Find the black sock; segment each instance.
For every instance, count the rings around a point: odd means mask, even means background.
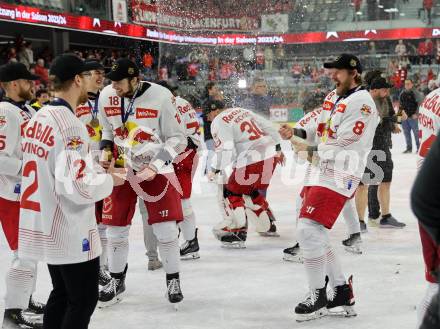
[[[389,214],[384,215],[383,214],[382,219],[387,219],[391,217],[391,216],[390,212]]]
[[[166,276],[166,280],[169,281],[173,279],[179,279],[179,272],[171,274],[169,274],[167,272]]]

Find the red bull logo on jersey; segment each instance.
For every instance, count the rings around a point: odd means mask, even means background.
[[[96,137],[96,132],[94,128],[87,124],[86,126],[89,136],[89,137],[94,138],[92,137]]]
[[[82,148],[84,143],[79,136],[74,136],[72,137],[68,137],[66,147],[67,150],[76,151],[80,151]]]
[[[137,108],[136,111],[136,119],[140,119],[157,118],[158,116],[158,111],[154,109],[141,108]]]
[[[0,129],[2,129],[6,127],[7,121],[5,116],[0,116]]]
[[[151,142],[155,142],[156,140],[155,136],[147,132],[140,130],[138,130],[138,131],[134,133],[133,138],[134,141],[138,143]]]

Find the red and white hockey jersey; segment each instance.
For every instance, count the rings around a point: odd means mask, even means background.
[[[424,160],[437,136],[438,132],[440,128],[440,87],[427,95],[422,103],[419,108],[419,115],[418,119],[419,123],[419,131],[420,147],[418,153],[418,168],[420,168]]]
[[[178,96],[176,99],[176,105],[177,111],[180,116],[181,122],[185,131],[185,136],[190,138],[196,146],[200,146],[201,142],[200,124],[197,118],[197,114],[190,103],[184,99]]]
[[[215,145],[215,157],[212,162],[214,169],[222,170],[232,163],[234,168],[240,168],[261,161],[268,159],[276,155],[276,150],[275,146],[281,142],[281,137],[271,122],[251,111],[241,108],[231,108],[223,111],[212,121],[211,130]]]
[[[121,109],[122,101],[111,85],[104,88],[100,94],[99,103],[99,117],[103,127],[102,140],[112,141],[118,146],[119,160],[119,165],[125,165],[120,160],[129,157],[128,161],[131,167],[137,171],[142,170],[148,164],[157,169],[160,174],[173,172],[172,160],[186,149],[187,142],[180,115],[176,110],[176,100],[169,90],[156,84],[148,82],[141,82],[148,85],[144,92],[134,99],[133,106],[130,113],[129,107],[130,99],[124,98],[124,111]],[[143,152],[148,153],[154,152],[154,156],[142,157],[138,154]],[[124,125],[122,118],[123,112],[129,113]],[[136,149],[132,153],[131,149]]]
[[[101,248],[95,216],[95,203],[110,195],[113,188],[113,178],[93,161],[89,148],[89,136],[85,127],[69,107],[60,103],[43,107],[31,120],[28,124],[22,144],[23,156],[23,173],[20,218],[19,241],[19,253],[20,257],[46,262],[50,264],[66,264],[84,262],[98,257],[101,253]]]
[[[316,129],[311,125],[307,130],[307,138],[311,143],[316,137],[319,141],[318,147],[319,161],[317,166],[308,166],[308,171],[306,175],[304,186],[321,186],[332,190],[348,197],[352,196],[358,186],[365,169],[367,156],[371,150],[376,128],[379,122],[379,116],[374,101],[368,91],[360,87],[343,97],[339,97],[334,90],[326,97],[316,121]]]
[[[0,191],[0,197],[10,201],[19,201],[20,195],[21,174],[22,164],[22,155],[21,142],[24,131],[30,119],[36,113],[32,107],[25,105],[21,108],[11,102],[4,101],[0,103]]]
[[[97,102],[91,99],[86,103],[81,105],[75,109],[75,114],[81,122],[83,122],[88,132],[90,139],[90,146],[92,151],[96,151],[99,150],[99,145],[101,138],[102,130],[102,126],[99,122],[98,113],[98,108],[94,106],[97,106]]]

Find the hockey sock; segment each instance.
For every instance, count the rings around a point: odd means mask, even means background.
[[[182,199],[182,204],[184,219],[183,221],[179,223],[179,226],[183,235],[183,237],[186,241],[190,241],[194,239],[195,238],[196,220],[194,212],[192,208],[191,203],[189,199]]]
[[[334,287],[342,285],[346,283],[346,280],[341,268],[340,262],[337,256],[334,252],[332,248],[328,245],[326,256],[326,272],[329,278],[329,282],[331,286],[331,287],[335,288]]]
[[[176,273],[180,271],[180,250],[178,240],[177,238],[169,242],[159,242],[159,250],[163,265],[164,269],[166,273]]]
[[[103,268],[107,268],[108,264],[108,248],[107,231],[106,233],[107,226],[103,224],[99,224],[98,226],[98,230],[102,247],[102,253],[100,257],[100,265],[101,269]]]
[[[126,264],[123,272],[117,273],[110,273],[112,278],[119,279],[119,280],[123,279],[126,275],[128,268],[128,264]]]
[[[360,231],[360,223],[358,219],[358,215],[355,206],[354,200],[348,200],[345,204],[343,209],[342,211],[345,222],[347,226],[348,235],[350,235],[361,232]]]
[[[323,226],[311,220],[303,218],[300,218],[298,222],[297,231],[297,238],[303,255],[305,268],[310,289],[322,289],[325,285],[325,277],[326,261],[325,246],[328,242],[328,237]]]
[[[119,273],[123,272],[126,266],[128,257],[129,247],[129,241],[128,236],[130,227],[128,226],[123,227],[113,226],[108,226],[107,230],[108,248],[108,265],[110,273]]]
[[[17,252],[14,252],[14,257],[6,277],[6,285],[5,308],[8,309],[27,309],[29,304],[29,300],[35,286],[36,276],[36,262],[27,260],[24,260],[17,257]]]
[[[178,272],[176,273],[168,274],[167,272],[166,276],[166,280],[168,281],[174,279],[179,279],[180,277]]]

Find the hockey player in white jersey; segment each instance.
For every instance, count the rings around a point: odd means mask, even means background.
[[[32,321],[24,315],[23,310],[27,309],[41,315],[44,310],[42,305],[33,301],[31,295],[35,289],[37,265],[35,261],[22,259],[18,255],[18,238],[19,220],[22,167],[22,155],[21,142],[27,125],[30,119],[35,113],[34,109],[30,106],[26,105],[26,101],[31,101],[35,95],[34,82],[38,77],[30,73],[22,63],[11,63],[0,67],[0,83],[6,94],[0,105],[0,221],[9,246],[13,253],[13,259],[6,278],[5,312],[4,317],[4,327],[11,328],[38,328],[42,325]]]
[[[180,264],[177,223],[183,221],[183,216],[179,192],[180,188],[173,169],[172,162],[186,148],[187,142],[183,128],[179,125],[180,117],[176,110],[175,98],[167,89],[156,84],[139,80],[139,68],[128,59],[118,59],[107,76],[112,81],[112,85],[105,87],[101,93],[99,103],[99,112],[103,126],[103,136],[100,147],[104,150],[112,150],[117,165],[129,169],[128,182],[114,189],[103,210],[103,223],[107,225],[107,235],[109,246],[108,262],[112,280],[100,293],[99,301],[102,306],[111,305],[120,300],[125,288],[125,279],[127,268],[129,231],[138,196],[143,199],[148,215],[148,224],[152,225],[154,233],[159,242],[159,252],[164,266],[169,302],[178,303],[184,298],[180,286]]]
[[[72,54],[64,54],[55,58],[50,69],[50,76],[55,92],[54,100],[35,114],[28,124],[22,146],[23,154],[23,175],[20,205],[19,257],[47,263],[53,286],[44,313],[44,329],[66,328],[87,329],[98,299],[99,259],[101,248],[95,215],[95,203],[111,194],[115,180],[94,162],[90,152],[88,132],[84,125],[75,115],[75,109],[78,105],[87,101],[87,86],[90,75],[88,66],[79,58]],[[109,171],[113,174],[113,165]]]
[[[224,220],[214,227],[214,235],[226,246],[234,246],[243,247],[247,237],[247,231],[248,221],[255,225],[258,232],[267,232],[270,227],[270,220],[267,210],[269,206],[267,200],[258,190],[267,190],[276,165],[284,163],[284,157],[280,147],[281,136],[273,126],[272,123],[248,110],[239,108],[224,109],[224,103],[215,100],[208,107],[212,111],[208,114],[212,121],[211,130],[215,144],[215,155],[212,163],[211,176],[218,174],[232,164],[232,172],[224,185]]]
[[[198,121],[196,112],[188,101],[175,94],[177,87],[172,87],[165,80],[158,83],[171,91],[176,98],[176,108],[181,120],[180,124],[183,126],[187,140],[187,147],[184,152],[180,154],[173,164],[176,175],[182,190],[182,208],[184,217],[183,221],[178,224],[185,241],[180,250],[181,259],[196,259],[200,258],[199,253],[199,245],[197,235],[196,220],[190,199],[192,190],[192,179],[198,164],[198,156],[197,152],[201,144],[200,125]]]
[[[322,107],[307,113],[301,120],[300,119],[293,130],[288,124],[281,124],[280,133],[283,138],[289,140],[297,138],[306,138],[307,143],[310,145],[318,145],[322,139],[316,135],[318,124],[317,120],[322,111]],[[342,241],[342,243],[347,251],[357,254],[362,253],[360,246],[361,241],[360,232],[360,227],[353,198],[343,206],[342,214],[347,226],[348,238]],[[283,260],[302,263],[303,259],[299,244],[298,242],[292,247],[286,248],[283,252]],[[296,223],[298,223],[299,215],[302,205],[302,196],[299,194],[296,201]],[[310,162],[308,166],[312,165]]]
[[[428,154],[433,143],[437,138],[438,132],[440,128],[440,87],[427,95],[420,106],[418,115],[419,127],[420,147],[418,153],[418,160],[417,165],[419,170],[421,168],[425,158]],[[436,273],[440,267],[440,248],[426,231],[421,224],[419,226],[420,236],[422,245],[422,249],[425,266],[425,278],[428,284],[425,295],[418,307],[418,324],[417,328],[420,327],[429,304],[439,289],[439,284]]]
[[[348,285],[338,259],[330,244],[327,229],[331,229],[345,205],[354,194],[364,172],[367,156],[371,149],[374,135],[378,122],[378,114],[373,100],[368,92],[361,85],[362,68],[358,58],[349,54],[343,54],[333,62],[324,64],[325,68],[332,69],[332,76],[337,88],[328,95],[317,120],[318,126],[315,133],[322,140],[316,147],[297,140],[292,141],[296,153],[313,163],[309,166],[302,194],[303,200],[297,228],[298,241],[303,252],[304,262],[310,290],[309,296],[295,307],[297,321],[306,321],[329,314],[341,314],[345,316],[352,316],[356,314],[353,309],[354,297],[350,277]],[[333,293],[328,300],[327,296],[327,277]],[[339,307],[343,308],[342,314],[336,311]],[[312,138],[306,134],[305,139]]]
[[[102,126],[99,121],[98,112],[98,105],[99,95],[104,85],[105,72],[104,65],[93,59],[85,60],[90,70],[91,76],[88,82],[88,99],[86,103],[82,104],[75,109],[75,114],[79,120],[83,122],[87,129],[91,141],[89,141],[92,154],[98,161],[100,153],[99,148],[102,132]],[[107,247],[106,226],[101,223],[102,219],[101,217],[103,204],[103,200],[96,203],[96,217],[98,224],[98,229],[100,237],[102,249],[102,253],[100,257],[100,273],[99,282],[100,286],[104,286],[109,283],[111,278],[108,272],[107,259]]]

